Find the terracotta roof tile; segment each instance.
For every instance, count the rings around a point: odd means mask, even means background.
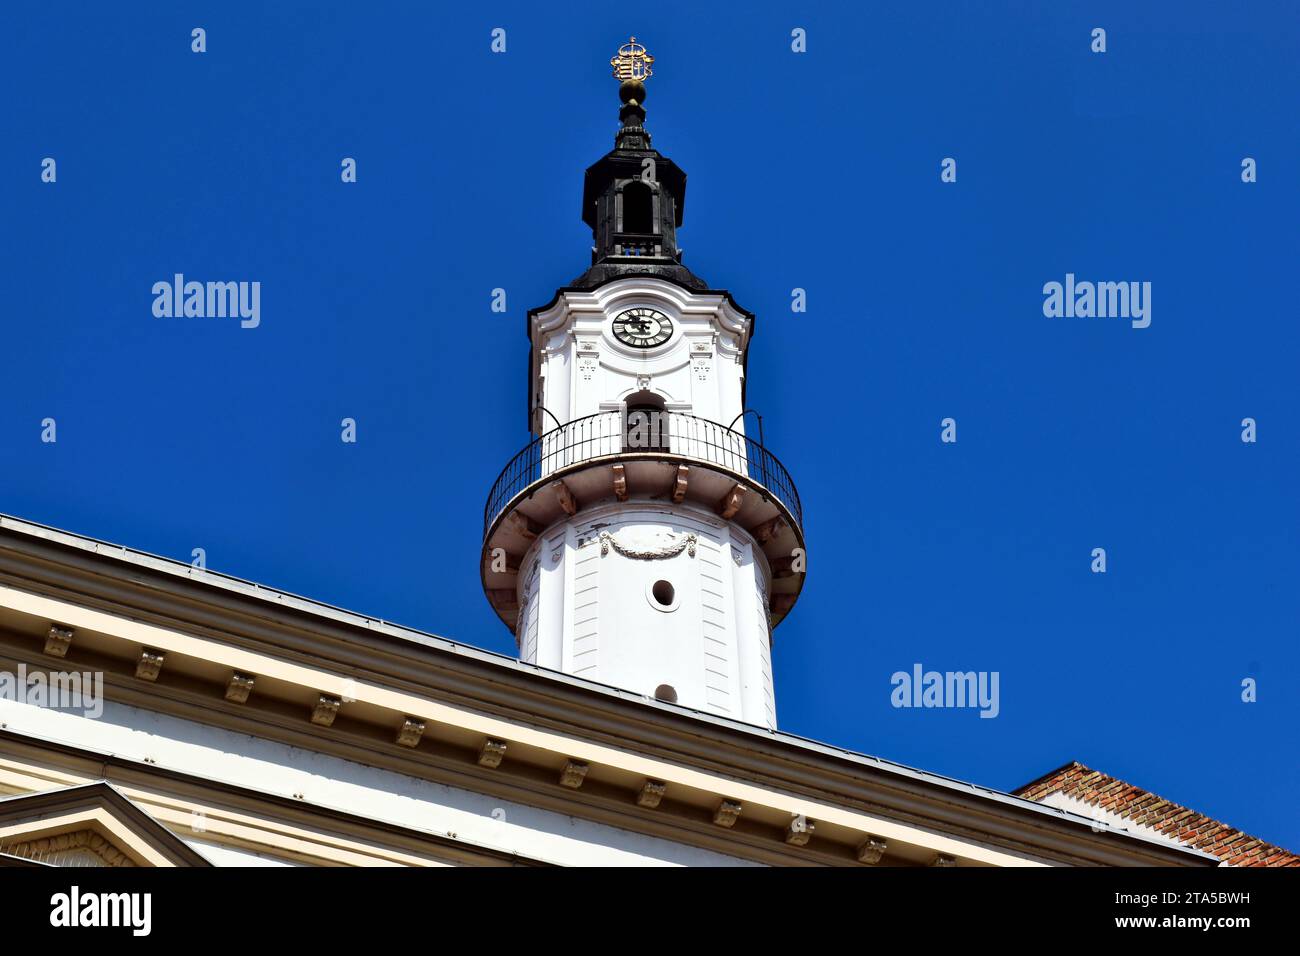
[[[1233,866],[1300,866],[1300,856],[1281,847],[1268,843],[1190,809],[1073,761],[1065,766],[1014,791],[1015,795],[1038,802],[1057,792],[1087,804],[1097,806],[1214,855]]]

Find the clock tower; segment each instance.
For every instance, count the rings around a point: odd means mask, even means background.
[[[529,427],[536,437],[506,465],[490,492],[486,510],[481,578],[496,615],[514,631],[522,660],[660,700],[769,727],[776,725],[771,656],[772,630],[790,611],[802,586],[805,557],[801,506],[793,482],[777,458],[746,431],[746,358],[756,320],[725,291],[715,290],[684,266],[676,234],[683,220],[687,175],[651,146],[644,104],[653,58],[634,37],[611,61],[622,105],[614,149],[586,170],[581,215],[593,234],[590,268],[529,315]]]

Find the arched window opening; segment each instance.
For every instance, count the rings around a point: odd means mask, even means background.
[[[634,181],[627,184],[623,190],[623,232],[646,235],[656,232],[653,225],[653,193],[649,186],[639,181]]]
[[[670,452],[670,442],[669,415],[666,410],[663,398],[652,392],[643,390],[629,396],[626,400],[626,413],[624,439],[624,450],[632,452]]]

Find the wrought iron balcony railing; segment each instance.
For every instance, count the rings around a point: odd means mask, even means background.
[[[655,410],[607,411],[577,419],[542,434],[522,450],[505,466],[492,489],[485,508],[485,537],[498,516],[517,495],[548,476],[585,463],[631,456],[650,458],[676,458],[699,462],[743,477],[779,501],[801,527],[803,519],[800,500],[790,475],[777,458],[754,439],[710,420],[683,413]]]

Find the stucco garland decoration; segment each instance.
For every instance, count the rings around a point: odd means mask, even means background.
[[[601,531],[600,536],[601,556],[607,555],[611,547],[619,554],[630,559],[643,560],[659,560],[675,557],[685,551],[693,558],[696,554],[697,536],[692,533],[676,538],[675,542],[659,548],[634,547],[621,543],[611,532]],[[670,539],[675,536],[667,535]]]

